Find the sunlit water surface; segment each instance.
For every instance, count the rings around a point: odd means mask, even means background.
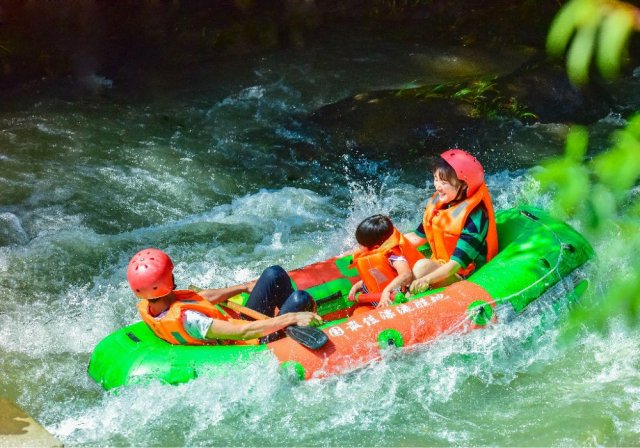
[[[290,269],[332,256],[353,246],[356,223],[373,213],[388,212],[403,231],[415,228],[432,187],[428,166],[403,171],[354,155],[302,156],[292,149],[301,143],[329,154],[297,120],[318,107],[360,91],[453,79],[455,70],[436,72],[425,61],[473,62],[472,71],[497,70],[495,57],[448,49],[408,48],[383,42],[328,42],[300,50],[269,54],[192,69],[145,90],[129,91],[105,83],[95,95],[63,87],[13,97],[0,118],[0,286],[0,394],[17,402],[67,445],[121,445],[358,446],[488,445],[549,446],[639,445],[640,441],[640,332],[612,321],[612,332],[602,335],[583,329],[573,341],[562,339],[567,310],[554,311],[549,303],[562,300],[563,290],[555,291],[522,317],[464,336],[451,336],[408,353],[388,352],[382,361],[341,377],[297,383],[282,375],[273,359],[261,359],[246,368],[176,386],[153,384],[106,393],[85,374],[92,348],[109,333],[136,320],[135,300],[124,281],[129,257],[143,246],[163,247],[175,260],[178,283],[221,287],[254,278],[266,267],[276,263]],[[551,200],[526,171],[495,171],[487,179],[497,209],[528,203],[547,208]],[[539,154],[527,144],[540,145],[539,134],[563,136],[567,129],[560,124],[516,129],[497,154],[510,147],[536,162]],[[601,257],[612,259],[611,270],[629,267],[628,260],[612,260],[613,239],[592,242]],[[624,121],[612,114],[591,127],[601,141]],[[560,139],[550,138],[547,145],[557,150]],[[592,284],[596,296],[607,286]]]

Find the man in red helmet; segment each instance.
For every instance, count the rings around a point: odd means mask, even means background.
[[[418,245],[428,242],[432,253],[431,259],[418,260],[413,270],[415,278],[410,288],[411,293],[421,292],[435,287],[445,286],[469,275],[496,255],[498,248],[497,231],[491,197],[484,181],[484,171],[481,164],[470,154],[460,149],[450,149],[441,154],[434,170],[434,186],[436,191],[427,203],[421,224],[415,231],[406,235],[413,244]]]
[[[258,338],[265,338],[291,325],[316,325],[322,322],[321,316],[309,311],[313,305],[312,297],[305,291],[293,291],[289,275],[280,266],[273,266],[266,269],[257,281],[228,288],[203,290],[197,293],[189,290],[176,290],[173,273],[173,263],[167,254],[158,249],[150,248],[142,250],[133,256],[128,266],[127,277],[130,287],[139,299],[138,309],[143,320],[147,323],[157,336],[172,344],[195,345],[240,343]],[[237,319],[229,309],[224,313],[214,305],[221,304],[230,298],[244,292],[251,293],[246,307],[273,317],[265,320],[249,321]],[[278,315],[274,316],[276,308],[280,309]]]

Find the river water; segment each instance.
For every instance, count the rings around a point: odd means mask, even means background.
[[[553,311],[543,304],[518,319],[468,335],[449,337],[410,353],[390,353],[379,363],[341,377],[297,383],[279,374],[276,363],[264,360],[214,379],[201,378],[178,387],[155,384],[106,393],[85,374],[92,349],[107,334],[139,319],[124,276],[129,257],[143,246],[162,247],[174,258],[179,288],[191,284],[221,287],[254,278],[266,267],[277,262],[289,270],[337,254],[354,245],[353,231],[360,220],[376,212],[389,213],[402,230],[414,229],[431,188],[430,168],[419,166],[401,171],[383,162],[342,154],[330,156],[298,120],[316,108],[365,90],[444,81],[469,75],[509,70],[514,58],[461,48],[435,48],[380,41],[371,36],[355,39],[322,38],[304,48],[213,62],[160,77],[141,77],[133,88],[96,75],[87,81],[94,91],[68,84],[38,84],[6,98],[0,114],[0,286],[0,394],[18,403],[68,446],[221,446],[423,446],[454,445],[557,446],[640,445],[640,331],[611,320],[611,330],[603,334],[582,328],[574,339],[563,338],[568,311]],[[487,176],[497,209],[527,203],[547,208],[551,202],[526,170],[496,170]],[[535,165],[540,153],[527,148],[540,145],[540,136],[565,135],[563,125],[514,127],[513,139],[503,144],[516,146]],[[625,122],[612,114],[590,128],[604,143],[609,132]],[[323,157],[304,157],[290,149],[301,143],[317,148]],[[603,258],[614,240],[591,241]],[[548,147],[559,153],[562,139],[548,137]],[[608,285],[595,283],[590,291],[597,298]],[[629,267],[623,258],[609,269]]]

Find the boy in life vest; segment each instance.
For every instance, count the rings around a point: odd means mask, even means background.
[[[193,345],[204,345],[231,344],[271,335],[290,325],[317,325],[323,321],[315,312],[303,311],[312,308],[312,297],[305,291],[294,291],[288,274],[280,266],[273,266],[266,269],[256,282],[220,289],[206,289],[197,293],[189,290],[176,290],[173,274],[173,263],[167,254],[158,249],[148,248],[135,254],[128,265],[127,276],[130,287],[139,299],[138,308],[140,315],[158,337],[172,344]],[[265,320],[249,321],[239,320],[240,316],[227,309],[224,314],[215,306],[242,292],[251,293],[246,306],[269,316],[274,316],[276,307],[280,309],[277,316]]]
[[[410,287],[410,293],[419,293],[435,287],[445,286],[466,277],[495,256],[498,250],[497,232],[491,197],[484,181],[484,170],[475,157],[460,149],[450,149],[441,154],[434,170],[434,180],[435,192],[426,205],[422,222],[416,232],[406,235],[415,245],[423,244],[426,238],[432,252],[431,258],[420,261],[414,267],[415,278]]]
[[[356,301],[355,295],[359,291],[370,293],[381,293],[378,307],[389,306],[392,302],[391,293],[409,285],[413,279],[412,269],[418,260],[425,258],[394,226],[388,216],[378,214],[363,220],[356,229],[356,239],[362,248],[354,253],[352,265],[356,267],[361,279],[350,289],[349,300]]]

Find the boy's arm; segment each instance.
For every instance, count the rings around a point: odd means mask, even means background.
[[[354,284],[350,290],[348,297],[349,301],[355,301],[356,299],[355,295],[357,292],[362,290],[364,284],[363,280],[360,280]]]
[[[387,286],[383,289],[378,307],[387,306],[392,303],[391,292],[402,287],[410,284],[414,277],[408,262],[404,259],[399,259],[391,262],[391,264],[398,274]]]

